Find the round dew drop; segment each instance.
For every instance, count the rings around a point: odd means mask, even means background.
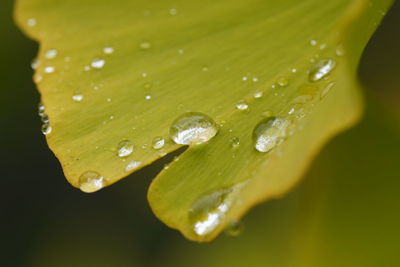
[[[105,64],[105,60],[101,58],[97,58],[93,59],[93,60],[90,65],[91,65],[91,67],[95,69],[99,69],[103,68]]]
[[[94,171],[87,171],[82,174],[79,178],[79,186],[82,192],[91,193],[97,191],[101,189],[106,185],[105,182],[106,182],[103,176],[102,176],[98,173]]]
[[[49,59],[53,59],[57,56],[58,52],[56,49],[50,49],[46,51],[45,54],[45,58]]]
[[[127,140],[123,140],[118,144],[117,149],[117,153],[118,157],[124,158],[122,157],[127,157],[132,154],[134,147],[133,143],[131,141]]]
[[[244,224],[240,221],[230,221],[224,231],[224,233],[228,236],[232,237],[236,237],[240,235],[243,232],[244,228]]]
[[[288,125],[289,127],[289,121],[286,119],[278,117],[270,117],[262,120],[255,128],[253,132],[254,147],[257,151],[265,153],[270,151],[282,142],[286,136]]]
[[[47,135],[51,133],[52,131],[52,127],[48,124],[50,123],[44,123],[41,128],[42,133],[45,135]]]
[[[198,144],[203,143],[208,141],[216,135],[218,131],[218,127],[216,123],[208,116],[202,113],[196,112],[189,112],[182,115],[175,120],[172,124],[170,128],[170,134],[171,138],[175,143],[180,144],[188,145],[193,144]]]

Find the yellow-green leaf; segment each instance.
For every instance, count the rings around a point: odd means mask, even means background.
[[[178,229],[190,240],[211,241],[231,222],[238,220],[254,204],[283,194],[297,182],[312,158],[324,142],[339,131],[353,124],[359,116],[362,106],[355,75],[358,59],[366,43],[391,1],[344,0],[326,1],[259,1],[138,1],[18,0],[16,12],[18,24],[33,38],[41,43],[34,79],[38,85],[48,118],[41,112],[49,145],[61,162],[68,182],[86,192],[93,192],[117,181],[137,169],[181,147],[185,142],[176,143],[170,136],[170,127],[183,116],[199,116],[208,130],[193,140],[202,144],[193,144],[158,176],[149,189],[149,201],[156,215],[169,226]]]

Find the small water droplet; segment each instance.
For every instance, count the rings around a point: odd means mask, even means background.
[[[127,164],[125,168],[125,172],[129,172],[139,167],[139,165],[140,167],[142,163],[139,161],[131,160],[133,161],[131,161]]]
[[[39,103],[38,106],[38,114],[41,118],[44,114],[45,116],[45,106],[41,103]]]
[[[128,140],[123,140],[118,144],[117,149],[117,153],[118,157],[122,157],[120,158],[126,157],[132,154],[134,147],[134,146],[132,142]]]
[[[163,148],[165,144],[165,139],[161,137],[157,136],[159,137],[155,137],[152,141],[152,145],[153,149],[157,149],[156,150]]]
[[[312,46],[316,46],[317,45],[317,41],[313,39],[314,40],[310,40],[310,45]]]
[[[292,73],[296,73],[297,71],[297,69],[296,68],[292,68],[291,71]]]
[[[146,50],[150,49],[152,45],[151,44],[150,42],[144,41],[139,44],[139,48],[142,50]]]
[[[84,68],[85,71],[88,71],[92,68],[88,65],[85,65]]]
[[[248,79],[248,77],[247,76],[243,76],[242,79],[242,81],[247,81]]]
[[[81,102],[83,100],[84,96],[83,94],[75,94],[72,96],[72,100],[76,102]]]
[[[254,93],[253,96],[253,97],[257,99],[262,97],[263,96],[263,92],[259,91],[258,91]]]
[[[240,102],[236,104],[236,108],[239,110],[240,110],[244,111],[249,109],[249,105],[244,101],[240,101]]]
[[[231,148],[235,149],[239,148],[240,144],[240,139],[238,137],[234,137],[230,139],[230,142]]]
[[[92,68],[96,69],[100,69],[104,67],[105,63],[106,63],[104,59],[100,58],[94,58],[91,63],[92,64],[90,64]]]
[[[192,144],[198,144],[203,143],[208,141],[216,135],[218,131],[218,126],[213,120],[213,119],[206,115],[198,112],[189,112],[182,115],[175,120],[172,124],[170,130],[170,134],[171,138],[175,143],[187,145]]]
[[[184,50],[183,49],[179,49],[177,52],[179,53],[177,54],[183,55],[184,54]]]
[[[145,98],[146,100],[150,100],[152,98],[151,95],[146,95]]]
[[[41,128],[42,133],[45,135],[47,135],[51,133],[52,132],[52,128],[49,123],[44,123]]]
[[[287,79],[283,77],[279,77],[281,78],[278,78],[277,83],[280,87],[284,87],[288,85],[288,83],[289,83]]]
[[[36,26],[37,22],[35,18],[29,18],[26,23],[28,27],[32,27]]]
[[[224,231],[224,233],[228,236],[232,237],[236,237],[240,235],[244,230],[244,224],[240,221],[232,221],[230,222],[229,222]]]
[[[45,57],[45,58],[49,59],[53,59],[58,55],[58,51],[55,49],[50,49],[46,51],[44,55]]]
[[[106,181],[103,176],[102,176],[98,173],[94,171],[85,171],[79,178],[79,186],[82,192],[91,193],[97,191],[101,189],[106,185]]]
[[[55,67],[53,66],[47,66],[45,67],[44,67],[43,71],[46,73],[50,74],[51,73],[55,72]]]
[[[40,64],[40,60],[37,58],[36,58],[32,60],[31,64],[31,68],[34,70],[36,70]]]
[[[106,54],[112,54],[114,52],[114,48],[110,46],[107,46],[103,48],[103,53]]]
[[[111,98],[107,98],[106,100],[107,102],[111,102],[113,100]]]
[[[214,191],[211,193],[204,195],[200,197],[195,201],[194,201],[189,210],[189,220],[193,226],[193,229],[196,234],[200,236],[204,236],[208,235],[212,233],[220,227],[226,215],[229,211],[231,207],[235,202],[235,197],[240,190],[244,187],[245,183],[244,182],[228,188],[225,188]]]
[[[177,13],[177,9],[176,8],[172,8],[169,10],[169,14],[173,16],[175,16]]]
[[[268,152],[270,151],[283,141],[286,136],[287,129],[289,125],[289,121],[286,119],[278,117],[270,117],[262,120],[254,129],[253,134],[253,138],[256,150],[260,152]]]
[[[258,82],[259,80],[257,77],[253,77],[252,80],[254,82]]]
[[[321,59],[321,60],[314,64],[311,68],[309,74],[309,79],[310,81],[315,82],[320,80],[326,76],[334,69],[336,64],[334,60],[330,59]]]
[[[207,72],[209,69],[209,67],[205,65],[202,67],[202,71],[205,72]]]
[[[324,50],[326,48],[326,44],[321,44],[319,47],[320,50]]]

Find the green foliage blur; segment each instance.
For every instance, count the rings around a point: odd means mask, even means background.
[[[48,148],[40,131],[40,121],[37,115],[38,94],[32,81],[30,64],[39,46],[23,35],[12,22],[12,0],[3,0],[0,4],[0,71],[2,94],[0,98],[0,120],[2,125],[0,135],[0,177],[2,192],[0,196],[1,217],[0,224],[0,266],[99,266],[266,266],[354,266],[400,266],[400,197],[400,69],[398,65],[400,61],[400,2],[395,4],[370,42],[361,61],[360,78],[365,87],[367,109],[365,116],[359,125],[332,140],[318,156],[301,184],[285,197],[259,205],[244,218],[245,231],[236,238],[222,236],[210,244],[197,244],[186,240],[177,232],[166,227],[153,216],[146,200],[147,188],[151,180],[171,157],[160,161],[95,194],[85,194],[71,187],[64,178],[58,162]]]

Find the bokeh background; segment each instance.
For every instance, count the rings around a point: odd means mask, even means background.
[[[64,178],[60,165],[47,146],[40,129],[41,123],[37,115],[38,94],[32,81],[30,63],[35,56],[38,47],[36,43],[26,38],[12,22],[12,0],[2,0],[0,4],[0,120],[1,124],[0,139],[0,266],[175,266],[379,266],[400,266],[400,66],[400,2],[395,3],[367,47],[361,61],[359,75],[365,89],[367,107],[365,117],[357,126],[333,139],[322,151],[310,168],[302,183],[284,197],[256,206],[244,219],[245,231],[237,238],[222,236],[210,244],[198,244],[187,241],[176,231],[169,229],[154,217],[146,200],[147,189],[152,179],[169,159],[160,161],[95,194],[85,194],[71,187]]]

